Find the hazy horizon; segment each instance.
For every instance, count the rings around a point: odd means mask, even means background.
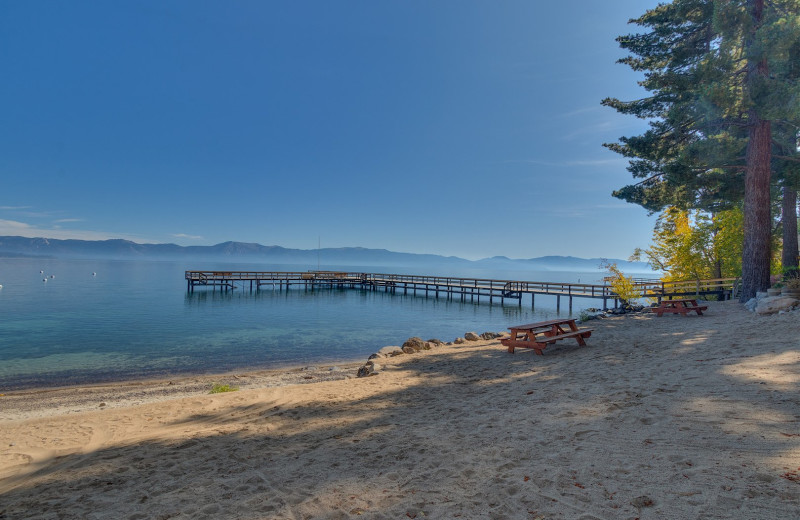
[[[0,136],[0,168],[5,182],[0,201],[0,235],[85,239],[123,238],[139,242],[205,246],[231,240],[306,249],[351,246],[418,252],[475,259],[490,256],[591,255],[622,258],[650,242],[654,220],[643,208],[614,199],[609,193],[631,181],[625,160],[601,145],[642,131],[647,123],[599,105],[607,95],[632,100],[645,94],[636,83],[641,77],[616,61],[624,55],[614,38],[636,29],[626,23],[658,2],[621,0],[612,4],[574,0],[544,4],[518,0],[492,4],[475,0],[410,3],[394,0],[379,2],[230,2],[225,4],[145,1],[133,3],[5,3],[0,36],[6,74],[0,92],[7,104]]]

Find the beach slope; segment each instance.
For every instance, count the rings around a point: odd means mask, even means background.
[[[800,312],[758,317],[734,302],[712,303],[704,316],[629,315],[591,322],[594,331],[585,348],[564,340],[540,356],[521,350],[511,356],[497,341],[469,342],[386,359],[378,375],[364,378],[326,377],[316,383],[314,370],[283,378],[278,386],[247,384],[238,392],[209,395],[204,385],[144,398],[128,384],[85,390],[28,392],[0,397],[0,518],[167,518],[312,519],[367,518],[649,519],[798,518],[800,501]]]

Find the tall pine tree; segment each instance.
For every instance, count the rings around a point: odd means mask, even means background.
[[[615,192],[616,196],[656,211],[668,206],[717,210],[743,200],[745,216],[742,262],[743,274],[742,300],[746,300],[769,285],[771,221],[770,191],[773,125],[797,121],[799,85],[790,77],[790,55],[800,38],[800,0],[675,0],[648,11],[632,22],[650,31],[618,38],[619,44],[633,55],[620,61],[645,74],[642,85],[651,95],[643,99],[627,103],[610,97],[602,102],[620,111],[650,120],[650,129],[642,136],[620,138],[620,142],[607,146],[631,159],[629,170],[639,182]]]

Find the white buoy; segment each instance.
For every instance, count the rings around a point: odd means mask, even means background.
[[[42,270],[40,270],[40,274],[43,274],[45,272]]]
[[[98,273],[94,272],[93,271],[92,276],[96,276],[96,274]]]
[[[53,279],[55,278],[54,275],[50,275],[50,278]]]
[[[47,282],[47,278],[45,278],[44,277],[43,282]]]

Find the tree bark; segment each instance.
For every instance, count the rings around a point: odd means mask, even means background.
[[[758,291],[764,291],[769,287],[771,248],[770,180],[771,137],[771,123],[762,119],[751,109],[749,136],[746,155],[747,167],[745,175],[744,218],[744,237],[742,271],[742,290],[741,301],[746,301],[755,296]]]
[[[745,302],[755,296],[758,291],[765,291],[769,286],[771,250],[770,179],[771,148],[772,134],[770,121],[762,119],[755,105],[755,100],[751,98],[751,107],[748,111],[748,139],[746,153],[744,208],[744,237],[742,267],[742,288],[741,301]],[[748,0],[747,4],[753,21],[753,27],[745,42],[745,55],[749,56],[745,89],[750,97],[754,93],[756,84],[768,76],[768,67],[765,55],[756,58],[749,54],[756,48],[755,33],[762,21],[765,0]]]
[[[784,185],[783,190],[782,213],[783,238],[782,261],[782,266],[784,269],[790,267],[798,267],[798,238],[797,215],[797,192],[792,186]]]

